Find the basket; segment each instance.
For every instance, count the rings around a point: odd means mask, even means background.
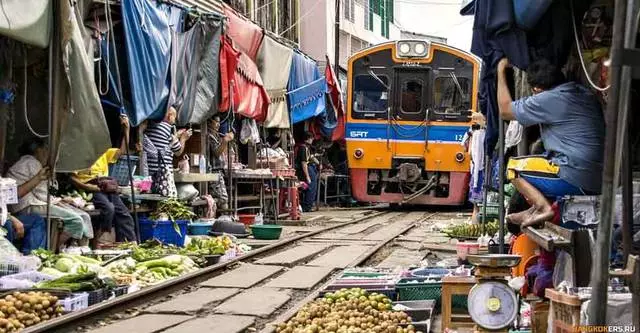
[[[154,221],[146,219],[139,220],[141,241],[143,242],[150,239],[156,239],[165,244],[170,244],[182,247],[185,241],[185,237],[187,233],[187,228],[190,221],[182,220],[175,221],[179,228],[181,234],[178,234],[174,228],[174,222],[169,221]]]
[[[69,297],[59,300],[59,305],[63,306],[65,312],[73,312],[83,310],[89,306],[88,299],[88,293],[81,293],[79,294],[74,294]]]
[[[396,285],[396,289],[398,293],[398,301],[432,300],[436,301],[436,308],[439,308],[441,303],[442,289],[442,282],[440,278],[432,278],[428,279],[424,278],[404,278],[399,280]],[[467,296],[463,295],[452,295],[452,307],[458,309],[467,309]]]
[[[189,224],[188,228],[189,232],[189,235],[207,235],[208,233],[211,229],[213,225],[214,224],[208,223],[198,222],[194,222],[190,224]]]
[[[245,225],[246,226],[253,225],[253,224],[255,221],[256,214],[239,214],[238,216],[239,222]]]
[[[0,258],[0,277],[17,274],[18,273],[33,271],[37,270],[40,265],[40,259],[34,256],[22,256],[18,257],[8,256],[4,256]]]
[[[282,231],[282,226],[276,225],[252,225],[251,230],[254,238],[261,240],[274,240],[279,239]]]
[[[108,298],[109,294],[105,289],[96,289],[98,290],[90,291],[88,293],[88,305],[91,306],[93,305],[101,302]]]
[[[109,176],[117,180],[118,184],[122,186],[126,186],[129,185],[129,177],[127,161],[127,156],[121,156],[117,162],[109,166]],[[132,175],[135,174],[136,168],[138,163],[139,157],[134,155],[129,155],[131,163],[131,167]]]
[[[0,278],[0,289],[23,289],[32,288],[37,282],[47,281],[55,279],[55,277],[36,271],[27,271],[29,272],[24,272],[5,276]]]
[[[500,205],[497,203],[488,203],[486,206],[486,219],[495,219],[499,218],[499,213]],[[480,218],[484,212],[484,205],[479,203],[478,208],[479,206],[479,210]]]
[[[120,286],[116,287],[111,291],[114,297],[118,297],[124,295],[128,293],[129,286],[123,285],[125,286]]]

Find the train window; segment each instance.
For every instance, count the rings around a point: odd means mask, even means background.
[[[401,112],[408,114],[413,114],[420,113],[423,108],[423,91],[424,81],[419,79],[412,78],[412,79],[405,80],[402,84],[401,99]]]
[[[470,89],[471,84],[469,78],[457,77],[452,73],[448,76],[441,76],[436,78],[434,84],[434,108],[437,113],[458,113],[470,109],[471,100]]]
[[[384,84],[384,85],[376,78],[367,74],[365,75],[357,75],[354,79],[353,104],[353,117],[359,119],[385,119],[388,106],[389,95],[386,86],[389,86],[389,80],[387,76],[383,75],[378,75],[378,77]]]

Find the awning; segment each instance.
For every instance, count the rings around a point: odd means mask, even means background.
[[[89,168],[111,145],[109,132],[101,105],[97,89],[94,83],[92,55],[87,54],[83,38],[83,18],[76,15],[76,10],[70,6],[68,1],[59,1],[60,22],[66,22],[60,25],[61,36],[60,41],[61,45],[63,75],[62,90],[67,98],[62,99],[54,112],[60,112],[54,118],[59,124],[52,126],[59,136],[59,151],[56,166],[56,171],[63,172]],[[55,139],[57,135],[53,135],[51,144],[56,145]]]
[[[2,0],[2,8],[0,18],[0,34],[4,35],[30,45],[34,45],[45,49],[49,45],[52,23],[52,9],[50,0]]]
[[[241,52],[236,73],[234,77],[234,89],[233,93],[234,107],[234,111],[242,116],[254,119],[258,122],[264,122],[270,102],[269,96],[264,88],[261,78],[256,65],[246,54]]]
[[[240,15],[228,5],[224,4],[224,15],[227,17],[228,27],[225,32],[234,42],[236,47],[241,51],[247,54],[252,61],[256,61],[258,52],[263,38],[263,33],[262,28],[252,22],[241,15]]]
[[[271,101],[264,124],[268,128],[290,128],[290,123],[289,114],[286,101],[286,89],[289,78],[293,54],[293,50],[277,42],[269,36],[265,36],[259,51],[257,63],[264,86],[268,93]]]
[[[169,82],[168,78],[170,67],[171,33],[169,16],[165,5],[154,1],[138,0],[122,0],[122,14],[123,18],[129,70],[129,78],[132,91],[133,108],[127,112],[133,125],[137,126],[149,117],[158,119],[162,117],[166,111],[167,101],[169,94]]]
[[[319,70],[316,63],[298,52],[294,52],[290,75],[288,85],[288,91],[287,95],[292,121],[294,124],[318,115],[326,110],[325,94],[327,89],[326,80],[320,76]]]
[[[342,90],[328,58],[326,60],[325,77],[327,82],[329,98],[332,107],[335,112],[336,124],[331,137],[332,142],[344,139],[345,131],[345,123],[343,99]]]
[[[231,103],[230,98],[232,89],[231,84],[234,79],[240,56],[240,51],[233,47],[232,42],[228,36],[224,35],[221,38],[221,44],[219,60],[220,78],[220,89],[219,108],[220,112],[227,112],[231,107]]]
[[[181,125],[201,123],[213,114],[217,112],[217,108],[213,108],[218,87],[218,57],[220,45],[221,17],[211,16],[201,16],[187,32],[174,31],[172,35],[171,86],[169,105],[175,106],[178,111],[178,124]]]

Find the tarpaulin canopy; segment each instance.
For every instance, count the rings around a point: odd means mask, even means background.
[[[231,107],[231,93],[232,89],[231,85],[234,79],[240,56],[240,51],[234,48],[231,39],[227,36],[222,35],[221,40],[222,40],[219,59],[220,77],[220,87],[219,110],[222,112],[227,112]]]
[[[290,123],[289,114],[286,101],[286,89],[289,78],[293,54],[292,49],[276,41],[269,36],[265,36],[259,51],[257,64],[265,87],[270,97],[271,103],[268,109],[267,116],[263,125],[268,128],[290,128]]]
[[[254,62],[245,54],[241,52],[234,80],[233,89],[234,111],[243,116],[254,119],[258,122],[263,122],[266,117],[270,101],[267,91],[265,90],[258,70]]]
[[[127,57],[129,68],[129,78],[132,89],[133,108],[128,111],[130,119],[135,127],[148,118],[160,118],[165,113],[169,94],[169,83],[168,78],[170,66],[171,36],[169,13],[166,9],[168,5],[146,0],[122,0],[122,13],[125,30]]]
[[[27,44],[33,45],[44,48],[48,46],[50,38],[52,22],[52,9],[50,0],[1,0],[2,14],[0,17],[0,34],[7,36]]]
[[[188,31],[183,32],[173,31],[172,36],[171,83],[171,90],[168,105],[175,106],[178,111],[178,125],[184,125],[190,123],[200,123],[217,110],[211,108],[218,88],[218,65],[219,41],[221,30],[221,17],[215,16],[201,16]]]
[[[89,168],[111,145],[109,133],[97,90],[94,83],[92,54],[88,55],[86,46],[83,40],[83,18],[76,15],[76,10],[66,1],[59,1],[60,22],[65,22],[61,27],[60,45],[64,75],[62,82],[68,99],[62,99],[60,107],[57,112],[65,113],[56,118],[60,123],[58,125],[60,142],[56,170],[60,172],[69,172],[75,170]]]
[[[325,77],[328,87],[329,101],[331,102],[331,106],[335,112],[336,124],[331,137],[332,142],[344,139],[345,135],[345,123],[343,99],[341,88],[335,72],[334,72],[328,57],[326,58]]]
[[[236,47],[241,51],[247,54],[250,59],[255,62],[257,58],[258,51],[260,47],[263,37],[263,33],[262,28],[255,24],[238,13],[229,6],[225,4],[224,7],[224,15],[227,17],[228,27],[225,31],[226,34],[233,39]]]
[[[287,90],[288,90],[287,96],[292,120],[294,124],[316,116],[325,111],[326,104],[325,95],[327,89],[326,80],[321,76],[316,63],[298,52],[294,52]]]

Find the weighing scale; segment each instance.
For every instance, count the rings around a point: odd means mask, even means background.
[[[476,266],[476,270],[475,275],[479,282],[471,288],[468,298],[468,308],[470,316],[476,325],[475,332],[508,332],[510,327],[517,317],[519,310],[519,305],[516,293],[507,283],[506,277],[511,275],[511,268],[519,264],[521,257],[517,255],[510,255],[491,254],[487,255],[472,255],[466,256],[470,263]]]

